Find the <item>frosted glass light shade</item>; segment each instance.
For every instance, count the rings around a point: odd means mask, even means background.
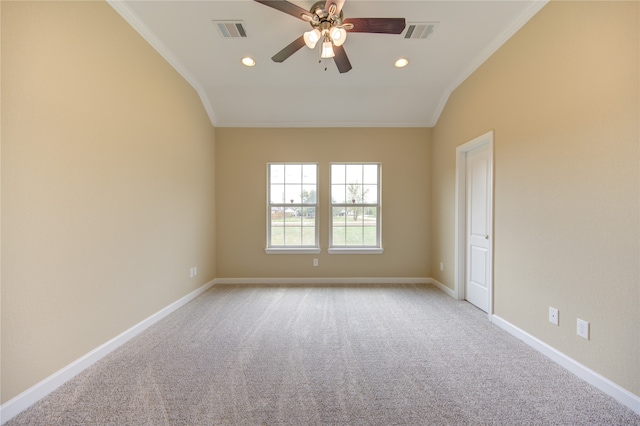
[[[336,27],[332,27],[330,30],[330,36],[335,46],[340,46],[345,42],[347,33],[346,32],[343,28]]]
[[[313,29],[315,30],[309,31],[304,33],[303,37],[306,45],[310,48],[313,49],[319,40],[321,36],[321,32],[317,29]]]
[[[333,46],[331,41],[324,41],[322,47],[321,58],[331,58],[335,56],[335,54],[333,50]]]

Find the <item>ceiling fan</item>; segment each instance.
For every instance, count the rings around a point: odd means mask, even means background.
[[[321,58],[333,58],[340,73],[345,73],[353,69],[342,45],[346,38],[347,32],[399,34],[404,30],[406,23],[404,18],[352,18],[344,19],[342,10],[345,0],[335,0],[317,1],[308,11],[296,5],[285,0],[254,0],[257,2],[273,8],[310,23],[312,30],[305,33],[272,57],[273,62],[282,62],[292,55],[305,45],[312,49],[321,41],[322,45]]]

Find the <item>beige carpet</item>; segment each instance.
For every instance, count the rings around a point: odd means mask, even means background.
[[[288,286],[231,286],[217,285],[126,344],[11,421],[9,425],[466,425],[640,425],[639,416],[493,325],[473,305],[454,300],[430,285]]]

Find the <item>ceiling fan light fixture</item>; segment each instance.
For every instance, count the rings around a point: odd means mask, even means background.
[[[345,42],[347,33],[346,32],[343,28],[337,27],[332,27],[329,32],[334,45],[336,46],[340,46]]]
[[[346,0],[316,0],[308,11],[287,0],[254,0],[254,1],[307,22],[314,29],[301,35],[277,53],[271,58],[273,62],[281,63],[298,51],[305,45],[312,49],[320,42],[322,43],[320,54],[321,58],[334,58],[334,62],[341,74],[351,71],[352,67],[347,55],[342,46],[346,39],[346,33],[351,31],[360,33],[391,34],[400,35],[405,29],[407,21],[403,18],[350,18],[345,20],[343,16],[343,6]],[[373,46],[376,51],[379,46]]]
[[[315,47],[317,42],[319,41],[321,37],[321,32],[317,29],[313,29],[315,30],[309,31],[304,33],[304,40],[306,45],[311,49]]]
[[[324,41],[322,47],[321,58],[331,58],[335,57],[335,54],[333,50],[333,45],[331,41]]]

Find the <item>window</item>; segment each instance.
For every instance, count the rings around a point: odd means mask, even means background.
[[[267,177],[268,181],[267,246],[266,251],[273,253],[296,252],[319,252],[318,235],[318,229],[316,217],[317,209],[317,164],[300,164],[286,163],[284,164],[268,164]]]
[[[367,253],[382,253],[380,220],[381,210],[381,194],[380,189],[381,169],[380,164],[375,163],[363,164],[331,164],[331,213],[330,252]]]

